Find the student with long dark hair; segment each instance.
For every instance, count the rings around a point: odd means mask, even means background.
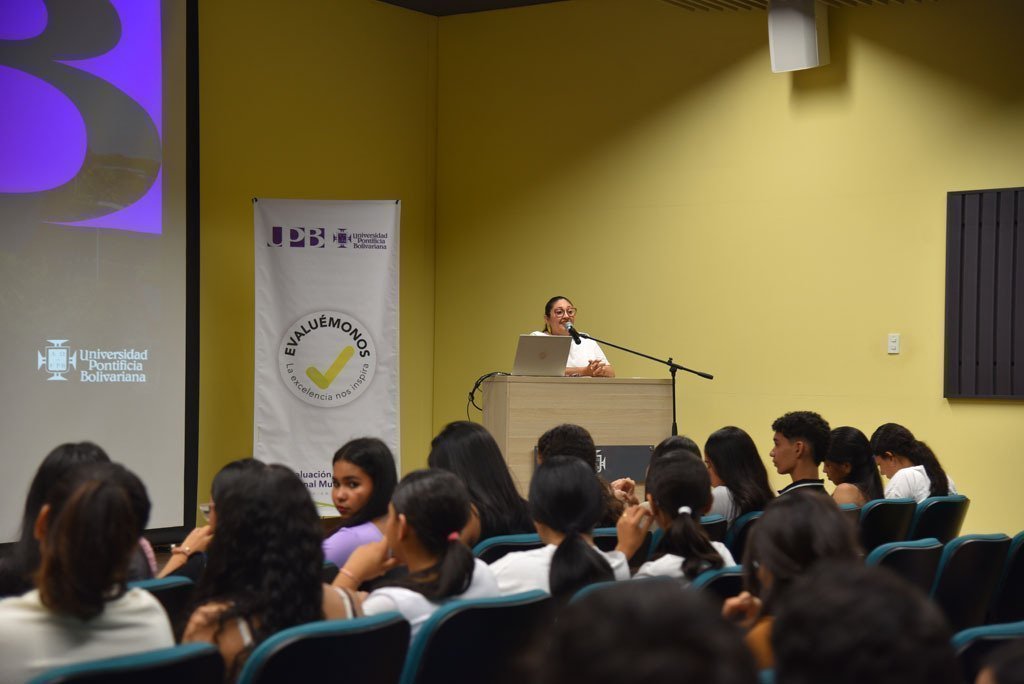
[[[340,527],[322,543],[325,559],[341,568],[355,548],[366,543],[381,540],[391,498],[397,483],[397,474],[393,455],[385,443],[377,438],[358,438],[348,442],[335,453],[333,460],[332,499],[341,519]]]
[[[216,530],[209,545],[207,566],[197,587],[197,606],[185,630],[183,641],[207,641],[218,647],[226,662],[229,678],[235,678],[252,650],[266,639],[282,629],[318,620],[351,617],[357,613],[350,593],[323,586],[321,579],[323,562],[320,521],[313,503],[304,484],[290,468],[253,461],[249,466],[238,468],[231,478],[229,485],[216,499]]]
[[[752,438],[743,429],[733,426],[727,426],[713,432],[706,441],[704,449],[705,461],[711,479],[713,502],[709,513],[721,515],[731,524],[734,519],[749,512],[762,510],[775,496],[769,484],[767,471]]]
[[[364,582],[382,575],[387,570],[398,565],[407,566],[408,574],[370,592],[361,603],[366,615],[397,611],[411,624],[413,636],[425,621],[447,600],[495,597],[499,593],[493,574],[486,564],[474,558],[471,551],[459,538],[470,516],[470,502],[468,492],[460,480],[450,472],[432,469],[414,471],[403,478],[395,489],[385,527],[385,540],[365,545],[355,550],[334,581],[335,586],[356,589]]]
[[[885,498],[913,498],[919,503],[931,496],[943,496],[957,493],[952,480],[945,472],[932,450],[923,442],[916,439],[909,429],[899,424],[887,423],[876,429],[871,438],[870,446],[879,470],[889,481],[884,493]]]
[[[428,467],[442,469],[455,474],[466,485],[472,504],[474,518],[463,536],[465,542],[471,545],[482,539],[502,535],[534,532],[527,505],[517,491],[507,465],[495,440],[483,426],[467,421],[456,421],[445,426],[432,442],[428,462]],[[479,533],[474,529],[479,524]]]
[[[577,458],[586,464],[597,476],[603,490],[604,508],[598,527],[614,527],[628,504],[636,504],[635,489],[635,482],[628,479],[617,480],[618,490],[614,483],[610,484],[598,474],[598,459],[596,445],[589,431],[584,427],[574,424],[564,423],[551,428],[541,435],[537,443],[537,457],[538,463],[551,456],[567,456]]]
[[[658,557],[641,565],[635,577],[666,576],[691,580],[703,571],[735,564],[734,558],[724,544],[711,541],[698,520],[711,506],[711,486],[708,470],[700,459],[689,452],[680,450],[666,454],[652,465],[648,473],[646,490],[652,516],[665,533],[658,547]],[[632,508],[619,522],[618,547],[627,557],[631,557],[641,545],[647,529],[638,525]]]
[[[836,486],[832,496],[838,504],[851,503],[861,507],[870,500],[883,498],[883,491],[877,465],[873,458],[870,444],[866,436],[857,428],[847,426],[832,429],[829,448],[824,460],[824,472]]]
[[[122,466],[109,463],[93,463],[72,468],[52,483],[40,505],[33,527],[40,558],[35,580],[37,588],[21,596],[0,600],[0,682],[20,682],[57,666],[171,646],[175,643],[167,615],[157,600],[145,590],[127,588],[128,566],[149,516],[149,501],[141,481]]]
[[[535,472],[531,482],[529,502],[536,529],[545,546],[538,549],[510,553],[490,564],[503,595],[536,589],[546,591],[560,599],[567,599],[578,589],[592,582],[630,578],[626,556],[621,551],[603,552],[593,546],[592,531],[604,511],[603,489],[595,473],[581,459],[564,456],[552,456],[544,459]]]
[[[750,532],[743,558],[744,583],[746,590],[737,597],[727,599],[723,606],[723,615],[748,627],[747,641],[761,670],[773,667],[773,656],[770,644],[773,616],[777,602],[784,596],[796,578],[820,560],[829,559],[853,563],[860,563],[860,550],[855,531],[833,500],[812,489],[776,497],[766,506],[764,514]]]

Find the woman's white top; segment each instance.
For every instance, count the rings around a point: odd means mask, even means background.
[[[42,604],[38,590],[0,601],[0,683],[7,684],[22,682],[53,668],[92,660],[133,654],[145,651],[173,646],[174,639],[168,616],[156,598],[145,590],[135,588],[129,590],[120,598],[107,602],[101,614],[87,621],[72,616],[57,614]]]
[[[469,599],[499,597],[499,590],[493,574],[488,565],[479,559],[474,559],[474,570],[470,585],[465,592],[436,603],[429,600],[417,591],[402,587],[382,587],[371,592],[364,600],[362,605],[365,616],[394,611],[398,612],[411,624],[411,637],[415,637],[421,626],[437,610],[449,601],[457,599]]]
[[[723,485],[712,488],[712,505],[708,515],[720,515],[726,518],[728,524],[731,524],[739,514],[739,509],[735,502],[731,491]]]
[[[549,544],[541,548],[509,553],[492,563],[490,567],[494,574],[501,595],[508,595],[533,590],[541,590],[550,594],[549,578],[553,556],[557,548],[556,545]],[[631,578],[627,560],[624,554],[618,551],[604,552],[599,549],[593,548],[608,561],[616,580],[625,580]]]
[[[885,499],[902,498],[911,498],[920,503],[930,496],[931,482],[923,465],[901,468],[893,475],[885,489],[884,493]],[[957,494],[952,478],[947,477],[950,495]]]
[[[609,361],[597,343],[590,339],[583,338],[578,346],[574,341],[570,345],[570,349],[566,364],[567,367],[579,368],[588,366],[590,360],[598,359],[607,364]],[[548,336],[548,333],[540,331],[534,331],[530,335],[539,336]]]
[[[659,558],[645,563],[640,567],[634,577],[662,577],[683,578],[682,564],[685,557],[671,554],[665,554]],[[722,542],[712,541],[712,546],[722,558],[725,566],[736,565],[734,559],[727,547]]]

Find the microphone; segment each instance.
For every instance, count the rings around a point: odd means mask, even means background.
[[[569,333],[576,345],[581,345],[581,339],[580,335],[577,331],[574,326],[571,322],[566,322],[565,327]]]

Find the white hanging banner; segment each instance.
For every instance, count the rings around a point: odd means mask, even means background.
[[[384,440],[399,459],[399,360],[398,337],[399,277],[398,236],[401,204],[397,201],[335,201],[258,199],[254,199],[255,247],[255,354],[254,457],[263,461],[288,465],[299,474],[325,516],[335,512],[331,500],[332,455],[342,444],[355,437],[372,436]]]

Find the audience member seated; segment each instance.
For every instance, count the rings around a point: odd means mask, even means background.
[[[561,424],[550,429],[539,438],[537,445],[538,462],[543,462],[546,458],[554,456],[565,456],[574,457],[584,462],[596,474],[598,470],[597,450],[592,437],[585,428],[574,424]],[[630,480],[619,480],[621,490],[616,490],[598,475],[603,492],[604,502],[604,510],[596,527],[614,527],[629,501],[634,505],[638,502],[633,491],[635,484]]]
[[[19,597],[0,600],[0,682],[23,682],[53,667],[173,646],[174,640],[168,617],[158,601],[148,591],[126,588],[128,567],[149,517],[149,501],[141,481],[122,466],[109,463],[94,463],[70,468],[53,481],[40,502],[32,533],[38,542],[39,564],[35,577],[37,588]]]
[[[548,456],[537,468],[532,478],[529,499],[531,513],[538,533],[545,546],[538,549],[509,553],[491,565],[501,593],[505,595],[536,589],[546,591],[561,600],[566,600],[579,589],[593,582],[628,579],[630,575],[626,556],[620,551],[602,552],[593,546],[592,532],[604,509],[603,487],[593,471],[579,459],[569,456]]]
[[[401,613],[410,623],[413,637],[425,621],[447,600],[497,597],[499,593],[493,574],[486,564],[474,558],[468,546],[460,541],[460,531],[465,527],[470,516],[470,497],[463,483],[452,473],[438,469],[415,471],[405,476],[395,489],[384,531],[385,539],[365,545],[355,550],[335,580],[334,585],[354,590],[363,582],[380,576],[397,565],[405,565],[409,573],[369,593],[362,602],[363,613],[370,615],[393,611]]]
[[[519,494],[498,445],[488,431],[480,425],[467,421],[456,421],[445,426],[432,442],[428,462],[429,468],[439,468],[453,473],[467,486],[472,505],[472,517],[462,535],[463,540],[470,548],[480,540],[502,535],[529,533],[534,531],[526,502]]]
[[[323,562],[321,526],[316,509],[304,484],[290,468],[250,461],[250,465],[240,468],[217,500],[216,532],[209,543],[207,566],[196,589],[198,606],[185,629],[183,642],[207,641],[219,649],[225,661],[229,679],[235,679],[254,647],[282,629],[323,619],[341,619],[357,614],[353,598],[348,592],[324,586],[321,581]]]
[[[1004,645],[993,651],[985,661],[983,668],[978,674],[975,684],[1024,684],[1024,640],[1019,640]]]
[[[341,519],[340,527],[323,542],[324,559],[341,568],[355,548],[367,543],[381,540],[391,498],[397,483],[397,470],[392,453],[384,442],[375,438],[360,438],[349,441],[336,452],[333,459],[332,499]]]
[[[778,493],[782,495],[798,490],[809,490],[826,493],[823,481],[819,476],[819,466],[828,450],[830,435],[830,426],[819,414],[808,411],[789,412],[772,423],[774,448],[769,452],[777,471],[780,475],[788,475],[792,482]]]
[[[562,684],[566,682],[585,682],[589,684],[619,684],[632,682],[654,684],[682,682],[698,684],[753,684],[758,681],[754,663],[737,629],[719,616],[715,607],[702,593],[688,590],[674,582],[626,582],[591,593],[568,606],[550,631],[545,633],[533,659],[533,674],[521,679],[542,684]]]
[[[752,438],[742,429],[727,425],[711,434],[705,444],[704,457],[710,476],[713,500],[710,513],[721,515],[731,524],[733,520],[749,512],[762,510],[775,495],[769,484],[767,471]]]
[[[0,597],[20,595],[33,588],[33,576],[39,566],[40,558],[39,546],[33,531],[41,507],[50,495],[50,490],[77,466],[110,462],[108,455],[101,447],[89,442],[61,444],[50,452],[40,465],[30,485],[20,526],[20,536],[0,561]],[[140,535],[139,546],[132,555],[129,566],[128,581],[152,577],[155,570],[155,558],[148,541]],[[149,516],[149,500],[135,502],[138,515]]]
[[[207,520],[207,524],[196,528],[188,535],[182,543],[172,546],[171,555],[157,576],[162,578],[171,575],[188,577],[198,584],[206,563],[206,553],[216,526],[216,515],[217,502],[221,500],[224,493],[236,486],[237,479],[245,470],[263,468],[265,464],[251,458],[245,458],[228,463],[216,474],[211,484],[211,498]]]
[[[954,684],[961,679],[950,642],[951,634],[939,609],[919,590],[888,570],[854,563],[822,562],[795,581],[779,602],[771,641],[775,657],[775,680],[781,684],[867,684]]]
[[[774,667],[770,641],[773,617],[777,604],[787,593],[795,580],[816,562],[825,559],[835,559],[853,563],[860,563],[860,551],[853,527],[830,497],[822,496],[812,490],[795,492],[775,498],[766,506],[764,514],[750,532],[743,561],[745,591],[736,597],[726,600],[723,606],[723,615],[738,622],[749,629],[746,639],[761,670]]]
[[[885,498],[911,498],[920,503],[926,498],[933,496],[944,496],[957,493],[953,481],[946,474],[932,450],[924,442],[918,441],[906,427],[893,423],[887,423],[876,429],[871,438],[870,447],[880,471],[889,481],[884,493]]]
[[[665,532],[657,549],[660,555],[639,568],[635,577],[664,576],[691,580],[704,571],[734,564],[734,559],[728,549],[721,542],[711,542],[698,519],[711,507],[711,483],[708,470],[699,458],[688,451],[679,450],[667,454],[653,464],[648,472],[646,494],[650,509],[650,516],[642,506],[630,507],[618,523],[618,548],[628,559],[641,547],[652,517]]]
[[[853,427],[840,427],[832,430],[829,447],[824,459],[824,472],[836,486],[832,495],[837,504],[847,503],[862,506],[868,501],[883,498],[883,492],[877,466],[873,458],[870,444],[863,432]]]

